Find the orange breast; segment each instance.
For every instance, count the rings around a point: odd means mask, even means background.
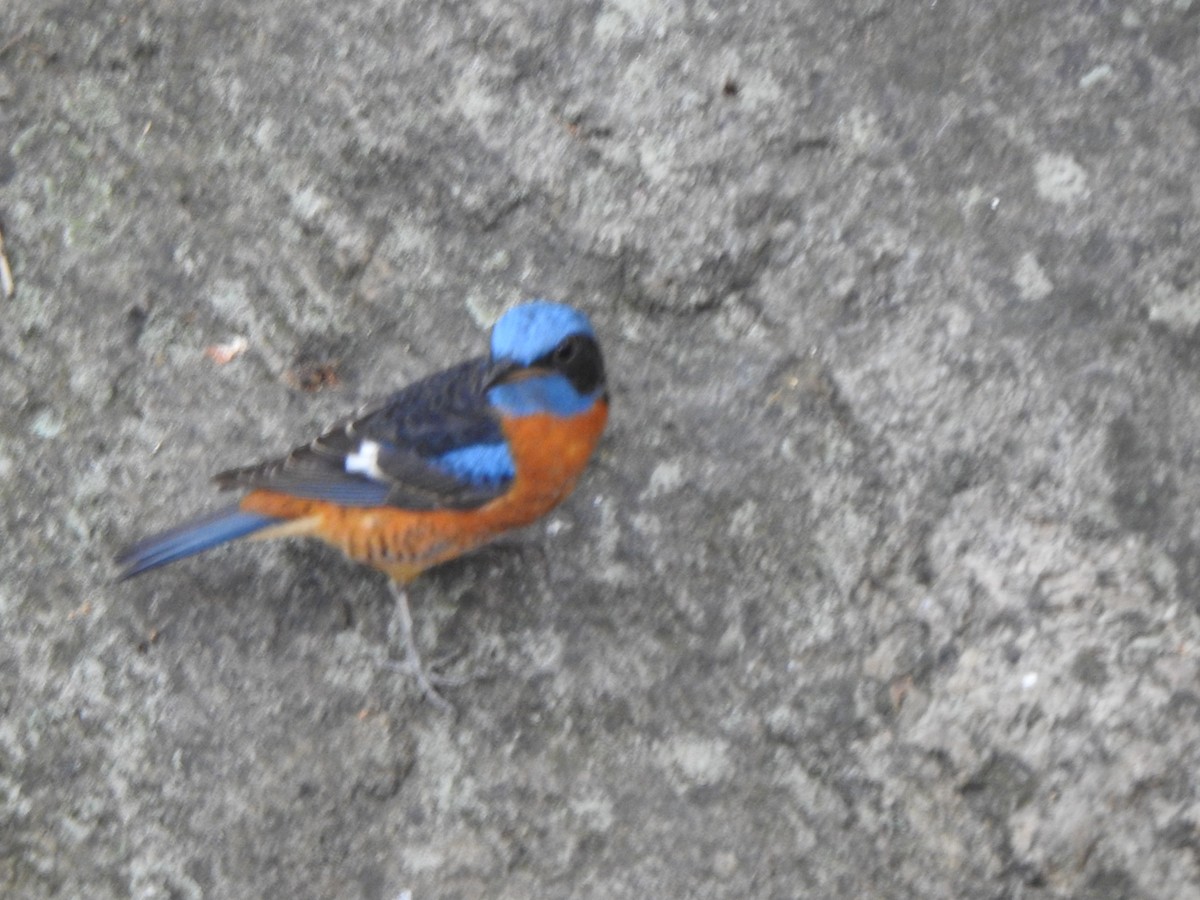
[[[409,510],[392,507],[351,508],[264,490],[249,492],[241,503],[243,509],[289,520],[260,534],[264,537],[311,534],[335,545],[353,559],[377,567],[403,583],[409,581],[426,568],[459,555],[511,529],[529,524],[553,508],[569,495],[592,454],[607,420],[607,403],[599,401],[586,413],[570,418],[539,414],[508,419],[502,425],[517,472],[507,492],[475,510]]]

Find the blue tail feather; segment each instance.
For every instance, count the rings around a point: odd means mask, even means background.
[[[126,549],[116,557],[116,563],[123,568],[117,580],[124,580],[149,570],[198,553],[225,542],[245,536],[280,521],[279,519],[245,511],[234,505],[196,518],[161,533],[148,537]]]

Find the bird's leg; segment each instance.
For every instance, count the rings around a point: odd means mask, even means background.
[[[453,686],[463,683],[463,680],[438,675],[425,669],[418,650],[413,632],[413,625],[405,587],[395,581],[390,581],[391,587],[396,600],[395,618],[399,631],[399,637],[405,653],[404,661],[397,662],[389,660],[387,666],[393,670],[406,672],[413,677],[425,698],[433,705],[443,711],[449,712],[454,708],[436,691],[435,683]]]

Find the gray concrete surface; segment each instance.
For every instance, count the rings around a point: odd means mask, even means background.
[[[1200,5],[1190,0],[1121,3],[515,2],[399,0],[6,0],[0,7],[0,217],[18,292],[0,303],[0,893],[7,897],[255,898],[798,897],[1200,897],[1200,519],[1200,220]],[[570,299],[594,315],[613,371],[614,416],[597,463],[567,506],[520,537],[434,572],[413,588],[422,645],[481,677],[452,693],[458,715],[442,716],[388,670],[390,601],[381,579],[312,544],[241,545],[115,586],[110,555],[128,540],[214,502],[205,475],[290,446],[358,404],[483,346],[484,328],[505,305],[536,294]],[[203,350],[239,336],[249,351],[219,366]],[[297,386],[326,365],[338,382],[314,393]]]

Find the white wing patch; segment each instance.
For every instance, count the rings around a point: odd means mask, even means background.
[[[360,474],[372,479],[385,482],[388,478],[378,465],[378,461],[381,445],[377,442],[370,440],[363,440],[357,452],[349,454],[345,457],[345,471]]]

